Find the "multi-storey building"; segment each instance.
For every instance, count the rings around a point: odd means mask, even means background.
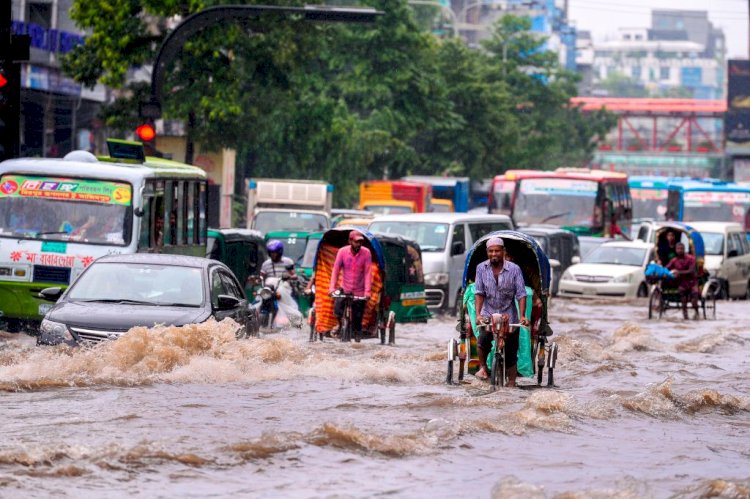
[[[107,90],[101,84],[91,89],[83,87],[62,74],[60,60],[61,56],[83,41],[84,34],[75,26],[68,16],[73,0],[12,0],[12,31],[16,34],[28,34],[31,39],[30,60],[21,66],[21,156],[61,156],[73,149],[94,149],[95,135],[99,127],[97,117],[101,104],[107,97]]]
[[[725,77],[725,52],[723,31],[712,26],[705,11],[676,11],[654,10],[652,14],[652,28],[621,28],[616,39],[594,44],[593,77],[592,93],[601,92],[601,84],[616,77],[630,81],[633,86],[643,90],[643,96],[666,96],[705,99],[722,99]]]

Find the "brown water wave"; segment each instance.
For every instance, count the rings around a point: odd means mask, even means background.
[[[0,350],[0,391],[40,390],[59,387],[108,385],[115,386],[134,386],[168,382],[199,383],[249,382],[292,379],[301,376],[309,376],[375,383],[403,383],[421,379],[416,373],[426,373],[423,377],[437,377],[435,368],[414,370],[414,363],[433,363],[443,355],[437,356],[437,352],[380,350],[373,345],[359,345],[357,349],[334,342],[310,345],[282,337],[242,340],[235,340],[234,331],[237,326],[230,319],[219,323],[212,321],[202,324],[177,327],[134,328],[116,341],[102,343],[92,348],[73,349],[62,346],[47,348],[20,346]]]
[[[676,393],[672,387],[674,381],[670,378],[661,383],[633,396],[623,398],[622,405],[627,409],[654,417],[670,419],[686,415],[691,415],[702,412],[719,412],[727,414],[734,414],[740,412],[750,412],[750,397],[729,395],[723,394],[713,388],[697,389],[691,390],[685,393]]]

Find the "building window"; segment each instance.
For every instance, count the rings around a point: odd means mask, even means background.
[[[640,34],[636,34],[635,36],[635,40],[643,40],[643,36]]]
[[[631,40],[631,35],[629,34],[624,34],[623,37],[624,40]]]
[[[29,2],[27,5],[27,9],[26,16],[27,22],[41,26],[43,28],[47,29],[51,27],[51,13],[52,5],[48,2],[44,3],[40,2]]]
[[[660,68],[660,80],[669,80],[670,76],[670,68],[665,66],[661,67]]]
[[[631,77],[636,80],[640,80],[641,76],[641,66],[632,66],[631,69]]]

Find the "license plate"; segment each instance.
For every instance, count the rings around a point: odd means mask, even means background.
[[[55,304],[39,304],[38,309],[38,313],[40,316],[44,316],[54,305]]]
[[[584,287],[582,291],[584,295],[585,294],[588,295],[592,295],[596,294],[596,289],[592,287]]]

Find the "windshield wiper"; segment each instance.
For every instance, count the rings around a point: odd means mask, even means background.
[[[538,223],[545,223],[545,222],[573,213],[570,211],[561,213],[549,216],[545,218],[540,222]]]
[[[64,234],[68,235],[69,233],[65,231],[47,231],[45,232],[39,232],[34,235],[36,236],[49,235]]]
[[[152,302],[136,300],[124,299],[87,299],[85,300],[77,300],[75,301],[87,302],[110,303],[127,304],[150,305],[158,305]]]

